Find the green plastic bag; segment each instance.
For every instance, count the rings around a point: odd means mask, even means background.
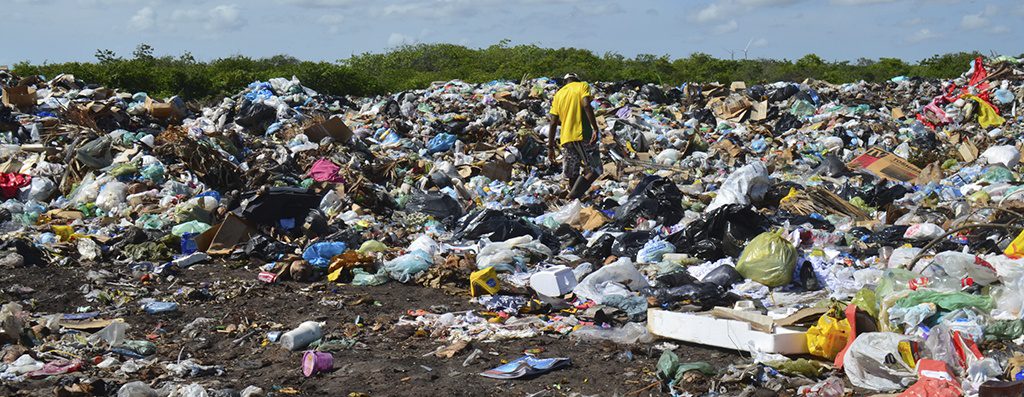
[[[998,321],[994,321],[985,327],[984,332],[984,337],[986,341],[1006,340],[1014,340],[1024,335],[1024,320],[1002,320]]]
[[[869,314],[874,318],[878,318],[879,305],[876,298],[875,291],[868,288],[863,288],[856,293],[851,302],[853,304],[862,310],[863,310]]]
[[[897,300],[895,306],[900,307],[906,307],[915,306],[926,302],[933,303],[937,306],[947,311],[951,311],[964,308],[975,308],[987,311],[992,309],[993,303],[992,298],[987,296],[974,295],[961,292],[945,292],[929,290],[917,290],[909,293],[904,297]]]
[[[793,245],[782,237],[782,229],[766,232],[755,237],[744,249],[740,256],[735,269],[744,277],[765,285],[769,287],[776,287],[789,284],[792,280],[792,275],[796,266],[797,253]]]

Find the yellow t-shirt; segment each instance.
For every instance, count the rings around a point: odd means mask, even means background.
[[[586,120],[581,100],[583,98],[591,96],[590,85],[584,82],[572,82],[564,86],[557,91],[552,101],[550,114],[558,116],[561,122],[561,132],[560,145],[568,143],[590,139],[592,132],[589,121]]]

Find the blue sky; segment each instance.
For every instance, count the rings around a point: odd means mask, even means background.
[[[91,61],[97,48],[106,48],[127,56],[140,41],[153,45],[158,55],[188,52],[203,60],[232,55],[261,57],[284,53],[303,59],[332,61],[363,52],[379,52],[401,44],[447,42],[482,48],[508,38],[512,44],[587,48],[600,54],[610,50],[629,56],[644,53],[681,57],[697,51],[720,57],[758,57],[795,59],[812,52],[830,60],[889,57],[917,60],[939,53],[974,50],[1014,55],[1024,53],[1024,1],[917,0],[403,0],[0,0],[8,4],[5,31],[26,33],[17,39],[9,35],[0,57],[0,65],[26,60],[33,62]]]

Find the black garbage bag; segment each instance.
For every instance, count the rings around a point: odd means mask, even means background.
[[[666,103],[665,93],[658,87],[651,84],[647,84],[642,87],[640,93],[640,98],[648,101],[655,104],[661,104]]]
[[[787,99],[800,92],[799,87],[793,84],[789,84],[781,88],[769,90],[767,93],[768,99],[772,102],[776,102],[783,101]]]
[[[289,187],[272,187],[264,191],[250,192],[246,195],[248,202],[241,208],[239,216],[262,225],[274,226],[282,219],[304,220],[311,209],[318,208],[323,197],[309,189]]]
[[[778,134],[788,131],[792,129],[798,129],[802,127],[803,123],[795,116],[789,113],[783,113],[775,123],[773,127],[773,133]]]
[[[794,214],[787,211],[778,211],[770,217],[773,223],[778,224],[783,224],[787,222],[791,225],[799,225],[810,224],[815,229],[823,230],[831,232],[835,229],[835,226],[825,219],[803,215]]]
[[[758,101],[764,100],[766,98],[767,92],[766,88],[762,85],[754,85],[748,88],[747,88],[745,92],[748,97],[753,100]]]
[[[318,209],[312,209],[307,214],[301,228],[305,236],[311,238],[315,238],[324,236],[330,233],[331,230],[326,217],[324,213]]]
[[[651,175],[646,177],[631,194],[627,202],[617,209],[614,221],[617,226],[631,226],[640,218],[656,220],[659,224],[669,226],[674,225],[682,219],[684,212],[681,202],[682,194],[674,182],[666,178]]]
[[[615,237],[609,234],[603,234],[594,242],[583,249],[580,255],[583,258],[592,260],[598,264],[602,263],[607,257],[611,255],[613,246],[615,241]]]
[[[736,298],[717,285],[710,283],[697,282],[670,288],[648,288],[641,292],[648,296],[653,297],[657,305],[667,305],[678,304],[699,306],[702,309],[709,309],[715,306],[724,305],[730,301],[734,302]]]
[[[107,167],[112,164],[113,159],[111,151],[112,141],[109,136],[105,135],[88,142],[80,146],[76,151],[76,159],[80,162],[92,168],[98,169]]]
[[[795,182],[787,181],[774,183],[768,190],[763,199],[763,204],[769,207],[777,207],[783,198],[789,195],[791,189],[804,190],[803,186]]]
[[[611,254],[620,257],[635,258],[637,253],[651,238],[651,232],[625,232],[616,237],[612,249]]]
[[[690,116],[695,119],[702,124],[714,126],[717,125],[717,119],[711,109],[702,108],[694,111]]]
[[[248,99],[243,99],[237,110],[234,121],[237,124],[243,127],[251,129],[264,126],[269,126],[276,118],[276,109],[268,105],[261,103],[254,103]]]
[[[895,184],[886,188],[885,184],[874,184],[873,188],[869,191],[858,195],[870,206],[881,208],[885,207],[897,200],[903,198],[906,194],[911,192],[911,190],[901,184]]]
[[[15,252],[23,257],[23,264],[27,266],[45,266],[49,263],[43,251],[35,246],[30,240],[18,238],[12,238],[5,241],[0,242],[0,250],[4,250],[13,248]]]
[[[685,248],[683,251],[692,256],[707,261],[713,261],[727,257],[722,247],[722,241],[715,238],[709,238],[707,239],[701,240],[696,243]]]
[[[773,223],[770,219],[753,210],[750,205],[733,204],[720,207],[691,223],[685,229],[669,235],[666,239],[682,251],[695,256],[698,248],[707,249],[706,240],[717,240],[723,253],[727,256],[737,257],[745,246],[745,242],[770,229]]]
[[[730,289],[732,285],[743,282],[746,279],[736,271],[735,267],[728,265],[723,265],[708,273],[701,281],[702,282],[716,285],[726,290]]]
[[[886,245],[891,246],[898,246],[902,244],[904,240],[904,235],[909,226],[903,225],[895,225],[886,227],[880,231],[871,235],[868,240],[869,243]]]
[[[662,288],[668,288],[675,287],[696,282],[697,280],[685,270],[683,270],[658,276],[656,279],[656,286]]]
[[[831,177],[838,177],[850,174],[850,171],[840,158],[834,154],[827,154],[824,158],[820,165],[814,170],[814,174],[819,175],[823,175]]]
[[[244,247],[244,253],[246,258],[254,258],[264,262],[273,262],[279,260],[281,256],[294,252],[298,247],[293,245],[287,244],[264,235],[260,234],[254,236],[247,241]]]
[[[455,199],[448,195],[443,193],[424,193],[422,194],[414,194],[409,200],[406,206],[407,212],[416,212],[423,213],[450,225],[463,216],[463,208]]]
[[[457,223],[455,239],[460,240],[477,240],[486,236],[490,241],[497,242],[505,241],[512,238],[529,235],[554,251],[558,250],[560,244],[557,238],[537,225],[520,217],[508,214],[504,211],[491,209],[484,209],[475,211],[465,215]]]
[[[584,247],[586,243],[586,240],[581,233],[568,224],[560,224],[553,232],[554,237],[559,241],[561,251],[571,247]]]

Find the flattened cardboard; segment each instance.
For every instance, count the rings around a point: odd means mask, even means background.
[[[758,102],[753,102],[751,109],[749,120],[752,121],[759,121],[763,120],[767,118],[768,112],[768,101],[760,101]]]
[[[149,112],[152,117],[159,119],[180,119],[184,117],[180,109],[172,103],[166,103],[154,100],[148,96],[145,103],[145,107]]]
[[[319,142],[324,138],[329,136],[336,142],[349,142],[354,134],[340,117],[331,117],[322,122],[308,126],[304,129],[304,133],[312,142]]]
[[[195,238],[199,251],[214,255],[219,255],[228,254],[238,245],[247,242],[252,235],[256,233],[256,229],[242,218],[239,217],[233,213],[228,213],[223,222],[213,227]]]
[[[3,87],[2,92],[2,102],[4,105],[13,106],[19,108],[30,108],[36,105],[36,88],[25,86],[17,86],[15,87]]]
[[[599,228],[609,221],[609,218],[602,213],[590,207],[583,207],[580,212],[578,221],[572,225],[582,230],[587,231],[595,230]]]
[[[870,148],[867,152],[859,156],[846,165],[851,169],[864,169],[877,176],[888,180],[900,182],[909,182],[915,180],[921,172],[920,169],[902,158],[879,148]]]
[[[973,143],[968,140],[966,140],[960,144],[958,148],[958,152],[962,158],[966,162],[973,162],[978,158],[979,154],[979,150]]]
[[[502,159],[498,157],[493,157],[479,167],[481,175],[485,176],[493,180],[510,181],[512,176],[512,164],[507,163]]]

